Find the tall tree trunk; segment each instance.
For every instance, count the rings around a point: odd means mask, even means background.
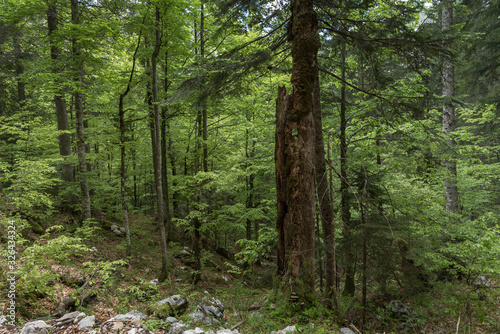
[[[454,68],[452,56],[448,54],[443,56],[442,80],[443,82],[442,94],[445,100],[445,104],[443,108],[442,133],[449,134],[455,130],[455,126],[454,122],[455,116],[455,109],[451,101],[454,96]],[[448,139],[449,150],[452,151],[444,161],[444,166],[448,173],[448,175],[445,180],[445,192],[446,212],[457,214],[459,213],[458,192],[456,177],[457,178],[456,162],[453,152],[455,144],[452,139]],[[442,12],[441,27],[443,31],[449,30],[453,23],[453,0],[442,0],[443,7]],[[444,43],[446,47],[450,48],[449,43]]]
[[[255,153],[255,146],[256,142],[253,138],[250,145],[250,133],[249,129],[246,129],[245,142],[245,156],[246,160],[245,164],[246,172],[250,174],[246,176],[246,207],[248,210],[254,208],[254,188],[255,174],[253,173],[252,166],[253,162],[248,162],[254,157]],[[252,240],[252,219],[247,219],[246,224],[246,240]],[[258,240],[258,230],[254,230],[254,240]],[[252,121],[252,117],[247,114],[247,121],[250,122]]]
[[[343,226],[344,246],[343,244],[346,273],[343,295],[353,296],[355,291],[354,274],[355,276],[355,259],[351,228],[350,199],[348,178],[347,175],[347,147],[346,130],[347,126],[346,109],[346,96],[345,73],[346,59],[345,40],[342,41],[341,60],[341,77],[342,81],[341,85],[340,120],[340,172],[341,184],[340,188],[341,196],[341,214]]]
[[[136,150],[135,145],[134,146],[131,150],[132,160],[133,182],[133,198],[134,200],[133,205],[136,209],[139,205],[138,199],[137,172],[137,171]],[[134,128],[132,128],[132,132],[131,139],[133,143],[135,141],[134,134]]]
[[[21,110],[25,106],[26,94],[26,84],[22,76],[24,73],[24,67],[22,63],[22,51],[19,39],[21,34],[21,33],[18,29],[14,35],[13,40],[13,44],[15,60],[15,70],[17,85],[17,101]]]
[[[335,321],[338,322],[340,321],[338,302],[337,285],[337,274],[336,251],[335,224],[333,215],[332,216],[331,227],[331,246],[332,264],[331,262],[332,270],[332,284],[331,295],[333,302],[334,313]],[[330,198],[333,199],[333,168],[330,153],[330,134],[329,132],[327,142],[327,159],[329,167],[329,184],[328,186],[329,190]]]
[[[136,57],[140,44],[141,37],[139,34],[137,45],[133,56],[133,60],[132,67],[128,83],[126,88],[124,92],[120,94],[119,101],[119,116],[120,138],[121,165],[120,172],[121,186],[120,188],[122,209],[126,232],[126,257],[131,256],[131,243],[129,222],[127,201],[126,200],[126,167],[125,163],[126,153],[125,145],[126,141],[125,132],[125,122],[124,99],[128,94],[130,90],[134,74],[136,61]]]
[[[66,108],[66,103],[62,92],[59,90],[54,96],[54,100],[56,111],[57,122],[59,131],[69,131],[69,126]],[[52,2],[47,10],[48,34],[50,38],[58,31],[58,17],[56,3]],[[60,155],[64,158],[71,156],[71,139],[69,133],[64,133],[58,136]],[[56,43],[52,40],[50,41],[51,47],[50,49],[51,59],[53,63],[52,68],[52,74],[57,75],[60,71],[57,63],[59,60],[60,50]],[[60,166],[61,170],[61,180],[68,182],[74,182],[73,169],[73,163],[65,162]]]
[[[276,152],[275,150],[278,207],[277,226],[279,235],[277,273],[282,280],[284,293],[301,308],[308,308],[315,301],[314,280],[314,233],[315,227],[314,218],[315,214],[314,199],[314,175],[313,171],[315,152],[315,133],[313,113],[314,100],[313,95],[315,81],[317,77],[317,55],[320,44],[317,18],[313,6],[313,0],[292,0],[291,5],[292,13],[291,30],[293,67],[291,81],[294,95],[287,95],[284,87],[279,87],[276,114]]]
[[[176,160],[174,149],[174,145],[172,139],[171,127],[169,122],[167,122],[168,138],[168,153],[171,165],[172,179],[172,186],[174,189],[172,193],[172,199],[173,205],[172,218],[176,218],[180,217],[179,208],[180,199],[179,196],[179,191],[175,190],[176,184],[177,169]]]
[[[82,56],[78,40],[75,36],[72,41],[73,55],[73,63],[75,75],[74,78],[75,85],[74,100],[76,124],[77,149],[78,155],[79,179],[81,194],[82,219],[86,220],[91,218],[91,212],[90,197],[87,176],[87,170],[85,144],[84,127],[84,119],[83,96],[82,91],[84,82],[83,81],[84,73]],[[78,5],[78,0],[71,0],[71,13],[72,23],[76,25],[80,24],[80,15]]]
[[[161,175],[162,173],[162,180],[163,194],[165,217],[165,224],[167,235],[167,240],[171,240],[172,236],[172,227],[169,200],[168,170],[167,157],[167,112],[168,110],[166,106],[163,106],[161,112],[161,116],[162,120],[161,125],[161,141],[162,145],[161,149],[162,159],[161,165],[162,167]],[[164,85],[165,99],[168,92],[169,85],[168,76],[168,50],[165,54],[164,75],[165,73]]]
[[[203,171],[208,173],[208,149],[207,142],[208,138],[207,119],[207,93],[205,88],[202,93],[201,108],[202,106],[202,131],[203,163]],[[206,58],[205,57],[205,32],[204,30],[205,24],[204,5],[203,0],[201,4],[200,25],[200,54],[202,59]],[[205,78],[203,78],[203,85],[206,85]]]
[[[332,246],[332,228],[334,216],[333,211],[333,205],[328,188],[328,179],[326,171],[326,165],[324,143],[323,137],[322,120],[320,98],[320,92],[319,77],[315,79],[314,100],[314,124],[316,133],[315,136],[315,179],[317,196],[319,203],[319,210],[323,234],[323,241],[325,249],[325,261],[326,287],[327,295],[332,299],[335,287],[332,273],[333,269]]]
[[[208,161],[207,138],[207,101],[205,85],[205,79],[203,76],[203,89],[201,93],[200,110],[198,114],[198,137],[197,144],[201,141],[202,153],[202,166],[204,173],[208,172]],[[201,235],[200,231],[201,227],[201,221],[198,217],[194,219],[193,239],[194,243],[193,247],[195,263],[194,266],[195,272],[193,281],[196,285],[201,278],[201,273],[202,265],[201,260],[202,254],[201,239]],[[200,10],[200,29],[199,33],[200,37],[200,55],[202,59],[205,57],[205,46],[204,23],[204,4],[202,0]],[[196,185],[197,199],[198,203],[201,203],[203,195],[201,187],[203,186]],[[195,153],[198,157],[198,148]]]
[[[119,110],[120,144],[121,159],[120,176],[120,187],[121,201],[124,221],[126,233],[126,257],[131,256],[131,244],[129,223],[128,210],[126,199],[126,167],[125,163],[126,153],[125,144],[126,140],[125,135],[125,127],[124,112],[123,101],[129,90],[129,86],[128,85],[126,91],[120,95],[119,102]]]
[[[161,173],[162,168],[161,163],[161,124],[158,100],[158,89],[157,66],[157,58],[159,54],[161,46],[160,29],[160,12],[158,6],[156,6],[155,35],[155,48],[151,58],[152,72],[152,87],[155,127],[155,148],[156,154],[154,158],[154,170],[156,183],[157,201],[158,224],[161,238],[162,263],[162,267],[159,279],[160,281],[164,281],[167,277],[167,246],[164,219],[163,196],[163,191]]]

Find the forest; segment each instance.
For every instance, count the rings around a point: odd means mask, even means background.
[[[0,333],[186,333],[367,333],[500,333],[500,0],[4,0],[0,2]],[[141,319],[123,321],[130,310]]]

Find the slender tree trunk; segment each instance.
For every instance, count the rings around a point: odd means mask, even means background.
[[[365,188],[363,196],[363,201],[361,204],[361,212],[362,234],[362,267],[362,303],[361,301],[362,309],[362,327],[364,330],[366,323],[367,299],[367,225],[366,216],[368,212],[368,206],[367,202],[368,200]]]
[[[208,166],[207,135],[207,102],[206,91],[204,87],[201,93],[200,110],[198,114],[198,138],[197,143],[201,141],[202,153],[202,166],[204,173],[208,172]],[[194,253],[195,263],[194,267],[195,272],[193,281],[196,285],[201,278],[201,272],[202,266],[201,259],[202,255],[201,236],[200,230],[201,228],[201,220],[195,217],[194,222],[193,237],[194,245],[193,249]],[[199,33],[200,37],[200,55],[202,59],[205,57],[205,46],[204,23],[204,4],[202,0],[200,11],[200,29]],[[196,189],[198,203],[201,203],[203,196],[201,186],[197,185],[195,186],[199,189]],[[198,156],[199,149],[197,149],[195,154]],[[205,84],[205,78],[203,78],[203,87]]]
[[[347,174],[347,147],[346,130],[347,126],[346,109],[346,95],[345,74],[346,58],[345,41],[342,41],[341,60],[341,76],[342,80],[341,87],[340,124],[340,169],[341,185],[340,189],[341,195],[341,213],[343,225],[344,243],[344,255],[346,271],[345,282],[343,293],[342,295],[353,296],[355,291],[355,284],[354,280],[355,270],[355,260],[353,240],[351,230],[350,197],[349,190],[349,186]]]
[[[156,5],[155,36],[155,48],[151,58],[152,72],[152,86],[153,102],[155,125],[155,148],[156,154],[154,158],[154,168],[156,184],[157,200],[158,223],[161,239],[162,263],[162,267],[159,279],[160,281],[164,281],[167,277],[167,246],[164,219],[163,196],[163,191],[161,173],[162,168],[161,163],[161,124],[158,100],[158,89],[157,66],[157,58],[159,54],[161,46],[160,31],[160,12],[158,7]]]
[[[202,110],[202,131],[203,163],[203,171],[208,173],[208,149],[207,142],[208,138],[207,117],[207,95],[206,89],[204,89],[201,102]],[[200,25],[200,54],[202,59],[206,58],[205,57],[205,34],[204,27],[205,27],[204,5],[203,0],[201,4]],[[205,86],[205,78],[203,78],[203,83]]]
[[[331,295],[333,302],[334,313],[335,321],[338,323],[340,320],[339,309],[338,305],[337,282],[337,274],[336,251],[336,247],[335,226],[334,215],[332,215],[331,226],[331,252],[332,258],[331,262],[332,270],[332,280],[333,282],[331,291]],[[330,198],[333,199],[333,190],[334,192],[333,183],[333,168],[331,159],[330,154],[330,134],[329,132],[327,142],[327,159],[329,167],[329,190]]]
[[[291,0],[292,18],[290,29],[292,42],[292,79],[293,95],[287,95],[284,87],[279,87],[276,115],[276,149],[275,154],[276,164],[277,198],[278,205],[277,226],[279,237],[277,271],[283,285],[283,291],[298,308],[308,308],[316,298],[314,288],[314,232],[315,228],[314,183],[315,131],[313,113],[314,100],[313,95],[315,81],[317,77],[317,55],[320,44],[317,19],[312,0]]]
[[[69,131],[69,126],[66,108],[66,103],[61,90],[54,95],[54,101],[55,105],[58,128],[59,131]],[[56,3],[51,3],[47,11],[48,33],[50,39],[58,29],[58,17]],[[64,158],[71,156],[71,139],[69,133],[62,133],[58,138],[60,155]],[[60,50],[56,43],[51,40],[51,47],[50,49],[51,59],[53,63],[52,68],[52,73],[56,75],[60,73],[57,62],[59,61]],[[73,163],[65,162],[60,165],[61,171],[61,179],[66,182],[74,182],[73,169]],[[67,202],[74,202],[69,197]]]
[[[315,248],[317,253],[316,256],[317,260],[316,261],[318,268],[319,277],[320,283],[320,290],[322,293],[324,288],[323,279],[322,250],[324,243],[325,242],[321,242],[320,237],[320,225],[319,223],[320,219],[320,215],[316,215],[316,227],[315,232],[316,236],[315,243],[316,241],[316,246]]]
[[[331,298],[333,297],[334,281],[332,273],[333,269],[333,260],[331,251],[332,247],[332,228],[334,216],[333,211],[333,205],[328,188],[328,179],[326,171],[326,165],[324,143],[323,137],[322,120],[320,98],[320,92],[319,77],[317,77],[315,82],[314,99],[314,122],[316,134],[315,137],[315,179],[317,196],[319,203],[319,210],[323,234],[323,241],[325,249],[325,261],[326,287],[327,295]]]
[[[161,156],[162,160],[161,164],[162,168],[162,182],[164,203],[165,217],[165,226],[167,230],[167,240],[171,240],[172,236],[172,227],[169,200],[168,170],[167,157],[167,114],[168,110],[166,106],[162,107],[161,114],[162,121],[161,124],[161,141],[162,145],[161,150]],[[164,75],[165,73],[164,85],[165,99],[168,92],[169,85],[168,80],[168,52],[165,52],[165,62]]]
[[[125,166],[126,153],[125,142],[126,144],[125,129],[125,122],[124,99],[128,94],[130,90],[134,74],[136,61],[136,57],[140,44],[141,37],[139,34],[137,45],[133,56],[133,60],[132,67],[128,83],[125,91],[120,95],[119,100],[119,116],[120,138],[121,165],[120,172],[121,185],[120,189],[121,195],[121,201],[123,214],[126,232],[126,257],[131,256],[131,242],[129,221],[128,212],[128,208],[126,198],[126,164]]]
[[[172,139],[171,127],[169,122],[167,122],[168,138],[168,153],[171,165],[172,179],[172,186],[174,189],[172,193],[172,197],[173,207],[172,217],[176,218],[180,217],[179,208],[179,201],[180,203],[179,195],[179,191],[175,190],[176,184],[177,169],[175,152],[174,149],[174,145]]]
[[[19,30],[15,32],[13,39],[13,43],[15,60],[15,70],[17,85],[17,100],[21,109],[24,108],[26,100],[26,84],[22,76],[24,73],[24,67],[21,61],[22,57],[22,51],[19,39],[21,32]]]
[[[126,143],[125,132],[125,127],[124,112],[123,101],[129,90],[129,86],[128,85],[126,91],[120,95],[119,102],[120,144],[121,160],[120,175],[121,185],[120,183],[121,202],[126,233],[126,257],[131,256],[131,243],[129,223],[128,210],[126,199],[126,167],[125,162],[126,156],[125,141]]]
[[[455,126],[454,122],[455,116],[455,109],[451,101],[454,96],[454,66],[452,56],[448,54],[443,56],[442,82],[443,82],[442,94],[445,100],[445,104],[443,108],[442,133],[449,134],[455,130]],[[445,180],[445,194],[446,212],[457,214],[459,213],[458,192],[457,183],[456,179],[457,175],[455,156],[453,152],[455,145],[453,139],[448,139],[449,150],[452,151],[444,161],[444,166],[448,173],[448,175]],[[443,31],[448,30],[453,25],[453,0],[442,0],[443,5],[441,27]],[[445,43],[445,46],[450,47],[449,43]]]
[[[77,149],[78,153],[79,179],[81,194],[82,219],[86,220],[91,218],[91,212],[90,197],[87,176],[87,170],[85,144],[84,127],[84,118],[83,95],[81,91],[83,88],[83,78],[84,74],[83,69],[83,61],[78,40],[74,37],[72,42],[73,52],[73,57],[75,77],[74,78],[75,85],[74,100],[76,124]],[[71,11],[72,23],[76,25],[80,24],[80,15],[78,5],[78,0],[71,0]]]
[[[250,145],[250,134],[249,129],[246,129],[245,142],[245,153],[246,163],[245,161],[246,172],[250,174],[246,176],[246,207],[248,210],[254,208],[254,184],[255,176],[252,170],[252,165],[253,163],[249,161],[254,157],[255,149],[255,141],[253,138]],[[246,239],[251,241],[252,237],[252,221],[249,219],[247,219],[246,224]],[[258,238],[258,232],[259,231],[255,230],[254,239],[257,240]],[[247,121],[252,121],[251,117],[247,116]]]
[[[135,209],[139,206],[138,197],[137,175],[137,173],[136,150],[135,145],[134,146],[131,150],[132,160],[133,180],[133,195],[134,203],[133,205]],[[134,134],[134,128],[132,128],[132,132],[131,139],[133,143],[135,141]]]

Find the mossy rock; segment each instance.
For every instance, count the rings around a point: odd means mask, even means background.
[[[85,282],[86,281],[82,278],[78,278],[70,277],[65,275],[61,275],[59,279],[61,283],[65,284],[65,285],[73,288],[77,288],[82,286]]]
[[[114,225],[115,225],[117,224],[109,220],[102,220],[100,223],[101,227],[107,230],[111,230],[111,226]]]
[[[186,297],[182,295],[173,295],[173,296],[153,304],[148,307],[146,311],[147,315],[156,317],[163,320],[171,316],[175,317],[183,314],[187,309],[189,304]]]
[[[45,229],[38,223],[36,222],[32,222],[31,225],[33,232],[39,235],[41,235],[45,233]]]

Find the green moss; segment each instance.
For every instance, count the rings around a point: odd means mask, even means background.
[[[45,229],[38,223],[37,222],[33,222],[31,223],[33,232],[39,235],[41,235],[45,233]]]
[[[164,303],[156,309],[155,314],[159,319],[165,319],[170,316],[174,316],[175,314],[175,309],[174,311],[170,304],[166,303]]]

